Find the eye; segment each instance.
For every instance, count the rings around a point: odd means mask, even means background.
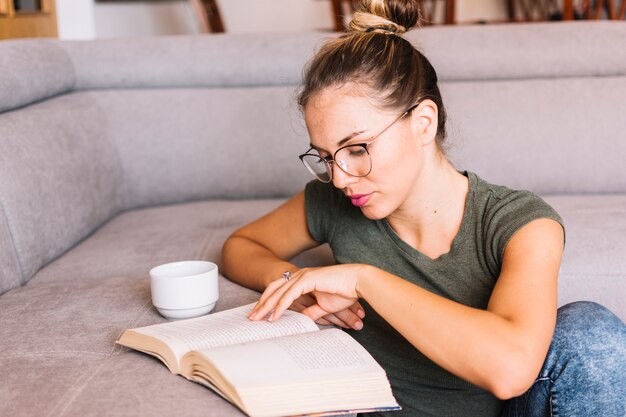
[[[366,150],[365,147],[359,146],[356,146],[348,148],[350,157],[351,156],[356,157],[362,156],[366,154]]]

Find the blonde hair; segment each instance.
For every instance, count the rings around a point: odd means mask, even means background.
[[[434,69],[426,57],[419,52],[402,34],[416,26],[420,20],[419,6],[416,0],[362,0],[360,9],[355,12],[346,35],[327,41],[306,66],[303,75],[303,83],[298,98],[299,105],[304,111],[311,96],[329,87],[339,87],[349,83],[366,87],[367,94],[380,103],[381,107],[404,111],[418,102],[427,98],[433,101],[438,107],[438,125],[437,142],[441,150],[446,136],[445,128],[446,113],[438,86],[438,79]]]
[[[371,28],[376,28],[373,30],[389,31],[395,34],[401,35],[418,23],[420,17],[418,4],[414,1],[407,1],[391,2],[392,4],[383,0],[366,0],[361,2],[361,9],[355,12],[349,26],[349,30],[357,32],[364,32],[371,31]],[[408,27],[403,26],[408,25]]]

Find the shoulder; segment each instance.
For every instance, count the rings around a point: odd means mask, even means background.
[[[469,180],[474,182],[474,203],[477,220],[480,226],[486,251],[492,255],[495,262],[500,263],[506,247],[515,233],[532,221],[539,219],[551,219],[558,223],[564,230],[564,223],[559,213],[539,196],[531,191],[527,190],[517,190],[505,186],[489,183],[473,173],[468,173]]]
[[[528,217],[533,217],[537,218],[546,217],[551,218],[562,224],[562,219],[555,209],[553,208],[539,196],[533,192],[528,190],[517,190],[501,185],[495,185],[484,180],[474,173],[469,172],[470,180],[474,182],[475,204],[484,220],[495,221],[508,219],[512,221],[516,220],[521,221]]]

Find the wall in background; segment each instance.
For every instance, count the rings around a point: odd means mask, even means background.
[[[140,36],[187,34],[199,33],[199,26],[191,10],[184,0],[161,1],[97,2],[93,0],[57,0],[59,36],[64,39],[83,39]],[[330,2],[322,0],[218,0],[227,32],[235,33],[258,32],[283,32],[305,30],[330,30],[333,25]],[[482,20],[502,20],[506,17],[504,0],[457,0],[457,22],[461,23]]]
[[[330,5],[330,1],[314,0],[218,0],[227,31],[240,33],[251,32],[269,32],[311,30],[329,30],[333,27],[333,23]]]
[[[93,0],[56,0],[57,23],[59,38],[64,39],[93,39],[96,35],[94,21],[94,4]]]
[[[95,3],[94,8],[95,30],[97,38],[126,37],[141,36],[199,33],[198,25],[193,16],[192,11],[185,1],[172,1],[140,2],[134,1],[125,3],[123,2]]]

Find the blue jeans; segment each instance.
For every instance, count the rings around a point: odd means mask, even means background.
[[[561,307],[558,311],[555,333],[543,367],[536,381],[526,393],[506,402],[501,417],[574,417],[626,417],[626,327],[621,320],[604,307],[592,302],[576,302]]]

